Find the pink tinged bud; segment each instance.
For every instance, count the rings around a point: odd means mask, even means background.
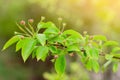
[[[58,59],[58,55],[54,55],[55,60],[57,57]]]
[[[21,20],[20,23],[21,25],[25,25],[25,21],[23,20]]]
[[[19,37],[22,39],[24,39],[24,36]]]
[[[69,56],[73,57],[74,55],[74,53],[70,53]]]
[[[30,23],[33,23],[35,21],[32,19],[28,19],[29,24]]]
[[[92,40],[94,37],[95,36],[90,36],[90,40]]]
[[[58,35],[62,34],[60,33],[62,32],[58,32]]]

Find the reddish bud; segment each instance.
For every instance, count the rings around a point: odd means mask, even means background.
[[[58,55],[54,55],[55,60],[57,57],[58,59]]]
[[[25,25],[25,21],[23,20],[21,20],[20,23],[21,25]]]
[[[94,36],[90,36],[90,40],[92,40]]]
[[[24,36],[19,37],[22,39],[24,39]]]
[[[74,55],[74,53],[70,53],[69,56],[73,57]]]
[[[32,19],[28,19],[29,24],[30,23],[33,23],[35,21]]]
[[[62,32],[58,32],[58,35],[62,34],[60,33]]]

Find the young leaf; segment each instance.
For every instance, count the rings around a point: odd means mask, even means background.
[[[106,54],[105,57],[106,60],[111,60],[113,57],[114,56],[110,54]]]
[[[100,67],[97,61],[93,60],[92,59],[92,64],[93,70],[97,73],[99,71]]]
[[[73,35],[81,39],[83,38],[81,34],[79,32],[72,30],[67,30],[62,33],[64,34]]]
[[[23,40],[19,40],[16,45],[16,51],[17,51],[21,49],[23,45]]]
[[[7,41],[2,50],[4,50],[10,46],[18,41],[19,41],[20,37],[18,34],[17,36],[13,36],[12,38]]]
[[[113,72],[116,72],[118,69],[118,63],[114,63],[113,66]]]
[[[107,38],[105,36],[101,35],[95,35],[93,38],[93,40],[98,40],[107,41]]]
[[[120,47],[116,47],[112,49],[112,53],[114,53],[120,51]]]
[[[85,65],[87,69],[91,71],[92,69],[92,59],[89,59],[86,64],[87,65]]]
[[[46,28],[57,28],[55,24],[54,23],[49,21],[48,23],[47,21],[43,27]]]
[[[118,46],[118,42],[114,41],[108,41],[102,45],[106,46]]]
[[[92,58],[97,59],[98,59],[99,55],[99,50],[96,48],[89,48],[89,53]]]
[[[79,46],[75,45],[72,45],[67,47],[67,51],[80,51],[80,50]]]
[[[50,51],[54,54],[55,53],[57,53],[57,48],[54,46],[49,46]]]
[[[36,46],[35,46],[32,53],[32,59],[36,57],[36,51],[38,47]]]
[[[66,56],[62,55],[58,57],[55,62],[55,69],[58,74],[61,75],[65,72],[66,62],[65,57]]]
[[[24,61],[25,62],[28,58],[33,50],[35,45],[36,45],[36,40],[35,40],[32,38],[25,38],[23,42],[22,51],[22,57]]]
[[[45,34],[37,34],[36,36],[38,41],[39,41],[42,46],[44,46],[46,42],[46,38]]]
[[[41,23],[38,23],[37,27],[38,29],[45,28],[57,28],[53,22],[45,22],[47,23],[43,22],[39,22]]]
[[[47,29],[43,32],[46,34],[58,34],[59,32],[59,30],[55,27],[51,27]]]
[[[45,61],[46,58],[49,50],[48,47],[44,46],[39,46],[37,49],[36,54],[37,60],[41,60],[40,59],[43,61]]]
[[[37,28],[39,31],[42,27],[43,29],[45,24],[44,22],[39,22],[37,26]]]

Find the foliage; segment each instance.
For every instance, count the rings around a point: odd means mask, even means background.
[[[79,61],[77,62],[78,61],[74,62],[71,62],[70,65],[69,65],[67,70],[69,71],[66,71],[63,76],[59,79],[58,79],[58,75],[56,74],[54,70],[53,70],[50,72],[45,72],[43,75],[46,80],[86,80],[90,80],[90,76],[87,75],[89,75],[85,69],[82,65],[81,66]],[[69,69],[70,70],[68,70],[68,69]],[[82,73],[81,74],[81,72],[82,72]]]
[[[36,28],[33,28],[32,25],[33,21],[32,19],[28,20],[28,25],[26,25],[25,21],[21,20],[20,24],[21,25],[17,24],[18,28],[23,32],[15,32],[15,36],[14,36],[4,45],[3,50],[4,50],[13,44],[16,43],[16,51],[20,50],[21,48],[21,54],[24,61],[25,62],[31,54],[32,56],[32,58],[37,58],[37,60],[40,60],[45,61],[46,59],[49,55],[54,56],[53,60],[52,61],[56,64],[54,64],[56,72],[60,75],[58,76],[62,76],[65,71],[66,65],[66,61],[65,56],[68,55],[72,56],[75,54],[79,56],[81,61],[86,68],[91,71],[92,70],[94,70],[96,72],[100,71],[101,65],[99,63],[100,58],[101,60],[101,55],[106,61],[106,63],[102,65],[103,66],[102,69],[104,70],[108,65],[112,63],[113,65],[113,71],[115,72],[117,69],[120,56],[119,51],[120,53],[120,48],[118,44],[118,42],[109,40],[104,36],[102,35],[88,35],[87,32],[83,32],[85,33],[82,35],[76,31],[69,29],[71,30],[64,30],[65,24],[62,25],[64,26],[59,26],[57,29],[56,25],[52,22],[44,22],[44,17],[42,17]],[[109,48],[111,50],[107,51],[105,50]]]

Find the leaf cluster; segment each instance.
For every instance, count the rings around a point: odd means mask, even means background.
[[[87,32],[84,32],[84,35],[82,35],[78,32],[74,30],[70,29],[71,30],[64,30],[65,25],[57,27],[56,26],[53,22],[43,22],[44,18],[43,16],[35,29],[32,25],[33,21],[28,21],[28,25],[24,24],[26,23],[22,21],[22,24],[17,24],[18,28],[22,31],[20,32],[15,32],[15,36],[14,36],[9,40],[6,43],[3,48],[3,50],[4,50],[13,44],[16,43],[16,51],[17,51],[21,50],[21,54],[24,61],[24,62],[28,59],[31,54],[32,56],[32,58],[36,58],[39,62],[39,60],[45,61],[46,59],[49,55],[53,56],[52,62],[53,60],[55,68],[55,69],[57,73],[61,76],[64,72],[66,67],[66,60],[65,56],[68,55],[72,56],[72,58],[75,54],[79,56],[81,61],[86,68],[91,71],[91,70],[95,70],[93,71],[97,72],[99,71],[101,67],[99,62],[102,56],[104,58],[106,62],[102,65],[102,69],[105,69],[108,65],[112,63],[113,65],[113,70],[114,72],[117,71],[118,63],[120,59],[120,48],[118,44],[118,42],[114,41],[107,40],[107,39],[105,36],[101,35],[88,35]]]

